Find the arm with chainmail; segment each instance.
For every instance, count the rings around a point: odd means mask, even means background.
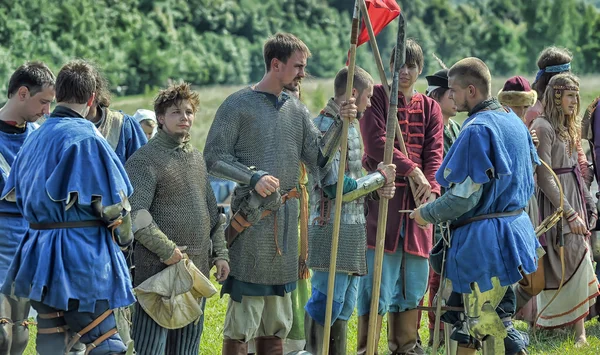
[[[212,187],[208,178],[206,180],[206,200],[210,216],[211,238],[213,249],[211,257],[211,264],[213,264],[220,259],[229,262],[229,256],[224,235],[224,224],[219,225],[216,230],[214,229],[220,222],[217,202]]]
[[[140,243],[146,248],[155,254],[163,261],[169,260],[175,251],[176,244],[167,237],[160,229],[154,221],[149,211],[151,205],[154,197],[157,181],[157,175],[152,165],[138,155],[135,155],[125,163],[125,168],[129,177],[134,190],[130,200],[132,211],[132,220],[134,236],[135,240]]]
[[[425,205],[421,208],[421,217],[428,222],[434,224],[439,224],[445,222],[454,220],[460,217],[475,207],[481,198],[483,191],[482,185],[473,182],[469,176],[465,181],[459,184],[455,184],[439,198],[432,202]]]
[[[320,170],[322,176],[328,172],[335,157],[339,155],[339,149],[341,140],[342,128],[342,123],[341,119],[335,119],[326,132],[322,134],[312,121],[310,114],[307,108],[303,106],[304,111],[303,124],[303,145],[301,153],[301,159],[313,173]]]

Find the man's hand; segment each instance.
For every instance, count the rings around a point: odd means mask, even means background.
[[[388,199],[392,199],[394,197],[396,188],[394,182],[387,184],[377,190],[377,192],[380,198]]]
[[[536,133],[535,129],[531,129],[533,130],[530,130],[531,137],[535,147],[537,148],[539,145],[539,139]]]
[[[214,275],[217,281],[220,282],[224,282],[227,278],[230,272],[230,270],[228,262],[224,260],[217,260],[216,262],[215,260],[216,272]]]
[[[417,185],[417,189],[415,192],[415,200],[418,201],[423,202],[424,199],[428,199],[431,194],[431,186],[429,182],[424,175],[420,168],[416,167],[409,175]]]
[[[171,256],[168,260],[162,261],[167,265],[172,265],[178,263],[183,257],[183,255],[179,247],[175,247],[175,248],[172,255]]]
[[[426,205],[422,205],[422,206],[414,210],[409,216],[411,219],[415,220],[420,228],[425,229],[429,228],[429,222],[428,222],[422,218],[421,213],[421,209]]]
[[[378,170],[382,171],[386,179],[386,185],[395,182],[396,172],[396,168],[395,164],[389,164],[387,165],[382,162],[380,162],[377,167]]]
[[[270,195],[275,192],[279,189],[279,180],[273,176],[269,175],[265,175],[259,179],[254,188],[257,193],[264,198]]]
[[[355,98],[350,98],[349,100],[342,103],[340,109],[340,117],[349,121],[350,122],[355,119],[356,119],[357,115],[358,112],[357,107],[355,104]]]

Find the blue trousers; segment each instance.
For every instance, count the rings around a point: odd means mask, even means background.
[[[336,273],[334,289],[332,319],[332,324],[338,319],[346,321],[351,317],[357,302],[359,277],[342,273]],[[320,325],[324,325],[325,319],[329,272],[314,271],[311,279],[312,293],[305,307],[306,312]]]
[[[194,322],[180,329],[167,329],[162,327],[151,318],[137,302],[136,304],[133,319],[133,332],[134,346],[137,354],[152,355],[198,355],[201,336],[202,336],[204,315],[203,314],[198,322]],[[204,298],[201,305],[204,311],[205,301]]]
[[[428,259],[406,253],[404,263],[405,272],[403,273],[401,269],[404,251],[401,246],[403,242],[400,242],[400,246],[395,253],[384,253],[379,302],[379,314],[384,315],[389,312],[395,313],[415,309],[426,292],[428,281],[429,268]],[[368,248],[367,253],[368,274],[360,278],[358,288],[358,315],[359,317],[369,313],[372,294],[374,262],[375,251]],[[403,285],[407,285],[405,291]]]

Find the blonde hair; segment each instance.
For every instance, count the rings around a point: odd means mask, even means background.
[[[557,132],[559,136],[569,147],[571,153],[575,147],[575,143],[579,139],[580,125],[578,118],[580,107],[579,81],[576,76],[570,73],[561,73],[551,78],[545,91],[542,100],[542,104],[544,108],[543,114],[545,118]],[[565,90],[572,90],[577,92],[577,103],[575,111],[573,115],[565,115],[562,106],[562,95]]]

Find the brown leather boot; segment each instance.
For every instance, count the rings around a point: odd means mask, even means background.
[[[418,315],[418,310],[414,309],[408,311],[388,314],[388,347],[391,354],[396,354],[415,355],[419,353],[416,349],[418,331],[417,327]]]
[[[358,355],[362,355],[367,353],[367,347],[369,320],[369,314],[365,314],[365,315],[358,317],[357,352]],[[375,341],[378,345],[382,326],[382,322],[383,318],[381,315],[378,315],[377,320],[377,328],[376,333],[377,335]],[[377,355],[377,344],[376,346],[374,355]]]
[[[222,355],[248,355],[248,343],[240,340],[230,339],[225,338],[223,341]]]
[[[265,336],[263,337],[259,337],[255,338],[256,350],[256,355],[283,355],[283,341],[281,338],[274,336]]]

